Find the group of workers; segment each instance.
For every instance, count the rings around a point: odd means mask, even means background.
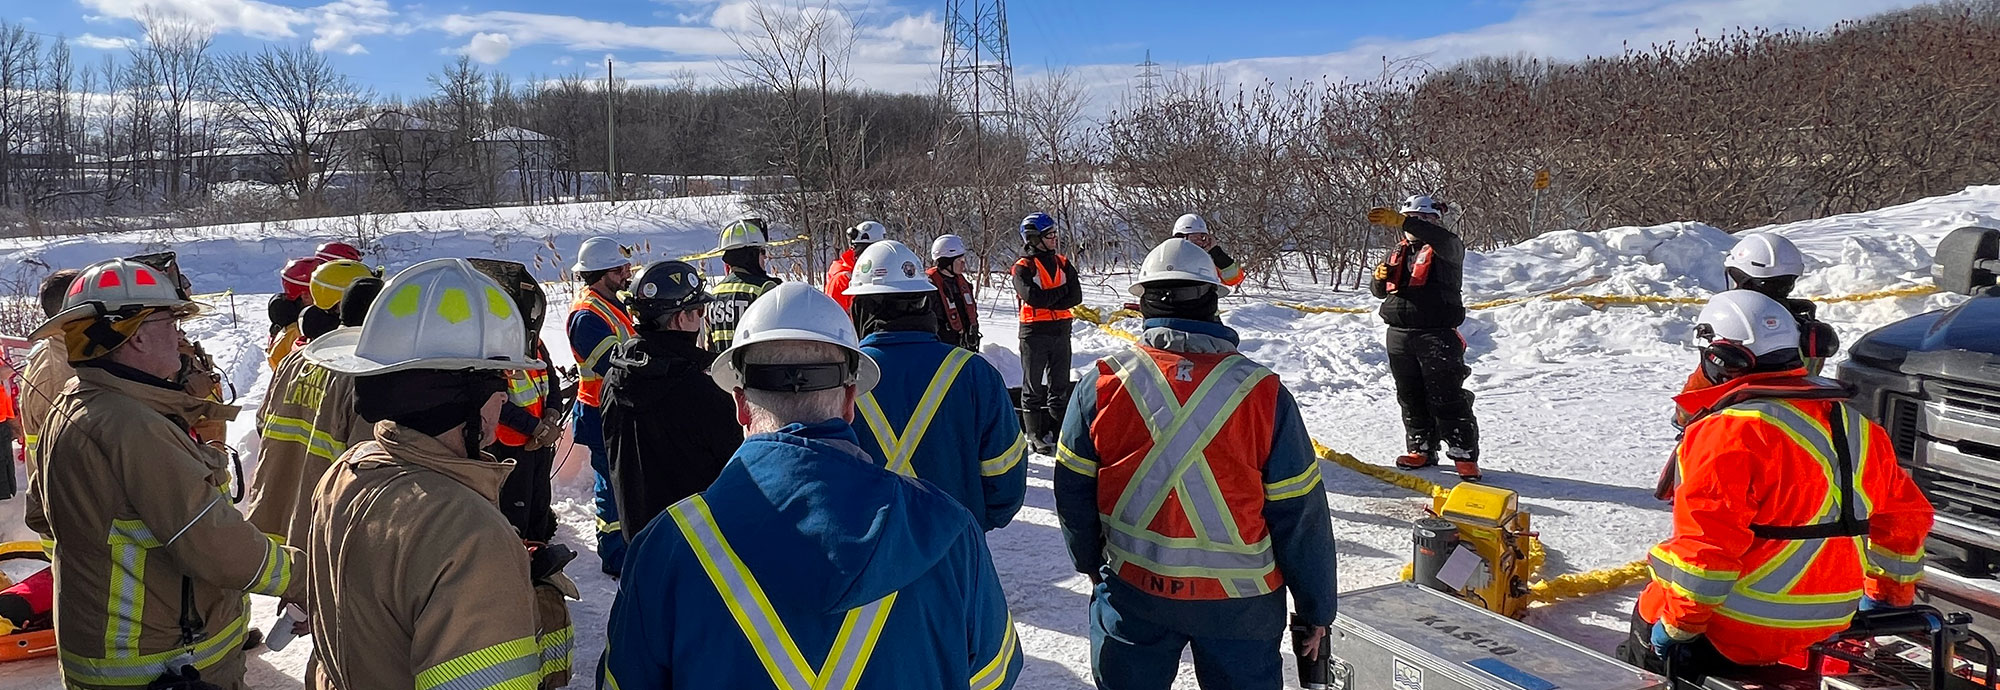
[[[621,581],[596,671],[599,687],[1009,688],[1024,658],[984,533],[1007,526],[1025,500],[1029,450],[1053,456],[1055,510],[1073,567],[1090,580],[1090,663],[1098,688],[1168,688],[1188,647],[1203,688],[1280,688],[1280,639],[1290,623],[1298,650],[1323,651],[1336,609],[1335,549],[1319,466],[1296,400],[1272,370],[1244,356],[1218,305],[1245,276],[1198,215],[1182,216],[1129,286],[1144,324],[1135,345],[1095,360],[1072,388],[1072,312],[1083,290],[1054,218],[1035,212],[1021,221],[1022,256],[1012,267],[1025,376],[1017,399],[984,356],[965,242],[950,234],[932,241],[928,263],[873,220],[856,225],[822,292],[766,271],[766,222],[744,217],[721,231],[722,281],[680,260],[637,266],[615,239],[587,239],[570,269],[581,287],[564,327],[577,367],[571,387],[555,376],[541,334],[547,296],[521,263],[487,259],[430,259],[386,277],[339,242],[288,265],[272,307],[272,380],[256,422],[262,442],[243,512],[233,506],[230,454],[218,431],[239,409],[220,401],[212,368],[177,325],[201,312],[175,262],[116,259],[49,277],[21,407],[29,445],[28,519],[53,552],[61,672],[71,688],[244,687],[244,652],[260,646],[247,594],[279,598],[277,630],[312,635],[312,688],[550,688],[570,683],[574,586],[563,573],[575,553],[555,541],[549,464],[565,432],[591,454],[600,569]],[[1702,674],[1781,661],[1844,626],[1857,608],[1910,605],[1932,514],[1880,428],[1845,403],[1852,390],[1807,372],[1834,344],[1809,303],[1788,297],[1803,260],[1782,236],[1746,235],[1728,261],[1732,285],[1700,313],[1701,363],[1676,403],[1685,434],[1676,453],[1673,536],[1652,550],[1653,581],[1640,600],[1625,653],[1632,663]],[[1481,478],[1460,323],[1464,243],[1441,222],[1447,206],[1421,195],[1367,217],[1404,235],[1375,275],[1410,452],[1396,463],[1412,471],[1447,457],[1464,480]]]

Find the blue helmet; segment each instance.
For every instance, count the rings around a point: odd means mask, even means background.
[[[1023,218],[1021,224],[1021,233],[1024,241],[1030,241],[1035,237],[1055,229],[1055,220],[1045,213],[1038,212],[1027,215]]]

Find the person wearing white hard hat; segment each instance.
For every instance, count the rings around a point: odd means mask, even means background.
[[[1801,343],[1808,371],[1815,375],[1821,374],[1827,359],[1838,352],[1839,340],[1831,326],[1817,319],[1817,305],[1811,301],[1790,296],[1797,280],[1804,271],[1804,256],[1790,240],[1778,233],[1747,233],[1740,237],[1725,261],[1725,271],[1732,290],[1748,290],[1760,293],[1784,305],[1795,316],[1801,331]]]
[[[617,295],[629,285],[632,272],[629,251],[610,237],[594,237],[584,241],[571,271],[583,285],[567,321],[568,340],[577,365],[578,382],[576,403],[572,409],[573,440],[588,449],[593,473],[593,505],[597,520],[597,552],[602,573],[618,577],[626,546],[610,478],[609,461],[604,449],[601,418],[603,378],[610,370],[609,354],[619,345],[634,337],[633,323]]]
[[[259,532],[229,503],[229,456],[221,449],[195,441],[191,429],[202,422],[233,419],[239,408],[194,396],[183,390],[180,321],[200,313],[201,306],[181,296],[165,271],[121,258],[89,266],[72,282],[61,311],[41,324],[31,338],[61,334],[74,373],[48,413],[39,446],[41,471],[30,475],[29,489],[43,515],[30,515],[54,541],[56,641],[62,652],[60,670],[64,687],[93,689],[128,687],[198,678],[222,688],[244,688],[244,646],[248,629],[247,594],[256,593],[298,601],[305,596],[304,580],[293,576],[304,556]]]
[[[864,449],[879,463],[897,473],[929,480],[961,502],[985,531],[1005,526],[1019,509],[1025,496],[1026,446],[1006,386],[997,369],[974,352],[939,341],[935,331],[937,291],[917,254],[898,241],[886,240],[873,244],[860,255],[848,294],[853,298],[852,313],[863,336],[862,351],[881,365],[881,382],[857,401],[858,417],[855,426]]]
[[[883,376],[874,360],[863,352],[849,315],[832,299],[805,283],[789,283],[773,288],[744,313],[733,347],[721,353],[710,373],[715,384],[731,392],[746,439],[708,490],[670,507],[636,542],[608,624],[603,686],[637,690],[680,688],[834,687],[867,690],[898,688],[1011,688],[1024,661],[984,535],[970,514],[936,486],[882,469],[861,450],[852,421],[856,398],[871,391]]]
[[[852,297],[845,291],[851,281],[857,258],[869,245],[886,238],[886,227],[877,221],[866,220],[845,231],[849,245],[830,267],[825,286],[825,292],[845,309],[852,310]]]
[[[969,260],[963,239],[953,233],[938,236],[932,243],[930,253],[934,265],[926,269],[926,276],[937,289],[939,298],[934,304],[938,319],[938,333],[940,341],[976,352],[980,349],[982,337],[980,332],[976,297],[972,283],[966,277],[966,267]]]
[[[1172,237],[1149,253],[1130,292],[1139,299],[1145,325],[1136,345],[1094,362],[1091,376],[1077,388],[1062,427],[1054,487],[1058,518],[1073,566],[1096,584],[1090,600],[1092,667],[1099,689],[1162,689],[1172,684],[1183,650],[1190,646],[1202,687],[1281,688],[1280,640],[1287,625],[1287,592],[1297,607],[1291,623],[1314,631],[1301,643],[1319,650],[1336,606],[1335,550],[1320,471],[1297,404],[1275,374],[1239,353],[1237,332],[1219,322],[1218,299],[1228,293],[1207,251],[1190,241]]]
[[[523,316],[505,289],[461,258],[421,262],[389,278],[361,326],[328,333],[304,348],[302,355],[320,367],[355,378],[354,410],[373,426],[372,438],[349,448],[319,481],[308,551],[314,670],[311,686],[322,690],[403,687],[441,687],[476,678],[468,687],[538,687],[545,668],[567,671],[566,619],[542,635],[527,549],[495,503],[512,465],[480,450],[493,441],[506,398],[508,372],[545,368],[545,363],[527,356]]]
[[[1400,469],[1413,470],[1436,465],[1441,451],[1453,462],[1454,469],[1463,481],[1480,481],[1479,437],[1472,396],[1463,386],[1471,371],[1465,362],[1465,342],[1457,330],[1466,317],[1462,289],[1465,246],[1459,236],[1439,223],[1448,206],[1425,194],[1408,197],[1398,211],[1379,206],[1367,212],[1369,222],[1400,231],[1403,237],[1386,262],[1377,265],[1371,287],[1373,295],[1384,300],[1379,314],[1387,325],[1386,349],[1405,428],[1407,453],[1394,461]]]
[[[1223,285],[1234,288],[1243,282],[1244,274],[1241,263],[1225,251],[1210,231],[1204,218],[1197,214],[1189,213],[1179,217],[1173,226],[1172,236],[1189,240],[1207,252],[1216,265]]]
[[[764,263],[765,247],[769,240],[764,220],[760,218],[745,218],[730,223],[722,232],[720,246],[726,274],[710,291],[716,300],[706,305],[703,338],[707,349],[718,353],[732,346],[737,325],[743,313],[762,295],[782,282],[768,273]]]
[[[1675,404],[1693,418],[1679,446],[1680,483],[1673,489],[1672,534],[1650,551],[1652,581],[1636,603],[1629,640],[1620,649],[1627,662],[1697,683],[1705,676],[1777,664],[1847,628],[1857,610],[1910,606],[1924,571],[1925,542],[1934,518],[1933,508],[1899,462],[1889,435],[1852,405],[1853,386],[1805,373],[1794,316],[1785,306],[1760,293],[1734,289],[1713,296],[1696,321],[1700,366],[1717,385],[1676,396]]]

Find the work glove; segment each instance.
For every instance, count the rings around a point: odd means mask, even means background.
[[[523,447],[527,451],[533,451],[554,446],[560,439],[564,431],[564,415],[555,414],[550,410],[545,410],[543,417],[539,420],[530,437]]]
[[[1367,219],[1370,223],[1393,229],[1400,229],[1404,223],[1405,217],[1400,213],[1388,207],[1374,207],[1367,212]]]
[[[1390,268],[1387,264],[1378,264],[1375,268],[1373,274],[1373,279],[1377,281],[1384,281],[1388,279]]]
[[[1679,645],[1696,639],[1701,634],[1684,631],[1667,624],[1664,619],[1653,624],[1650,635],[1650,641],[1654,654],[1663,658],[1667,657],[1673,648]]]

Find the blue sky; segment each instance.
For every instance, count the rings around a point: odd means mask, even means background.
[[[1640,46],[1743,26],[1816,28],[1918,3],[1907,0],[1402,0],[1388,3],[1347,0],[1238,0],[1230,2],[1179,0],[1011,0],[1008,10],[1016,70],[1029,79],[1053,69],[1070,71],[1097,102],[1117,98],[1147,51],[1169,71],[1235,82],[1369,75],[1379,70],[1385,56],[1439,66],[1480,54],[1526,54],[1565,59],[1618,52],[1626,42]],[[66,36],[89,65],[142,37],[146,17],[181,17],[211,27],[218,51],[248,50],[269,42],[304,43],[331,54],[340,68],[383,95],[418,96],[429,89],[424,78],[461,53],[519,81],[580,71],[600,75],[607,55],[616,60],[622,76],[644,83],[721,80],[737,51],[729,36],[742,34],[751,0],[463,0],[456,2],[390,0],[0,0],[8,17],[41,34]],[[854,79],[859,85],[884,90],[921,92],[934,90],[945,0],[850,0],[832,5],[855,39]],[[755,0],[768,5],[797,7],[801,0]]]

